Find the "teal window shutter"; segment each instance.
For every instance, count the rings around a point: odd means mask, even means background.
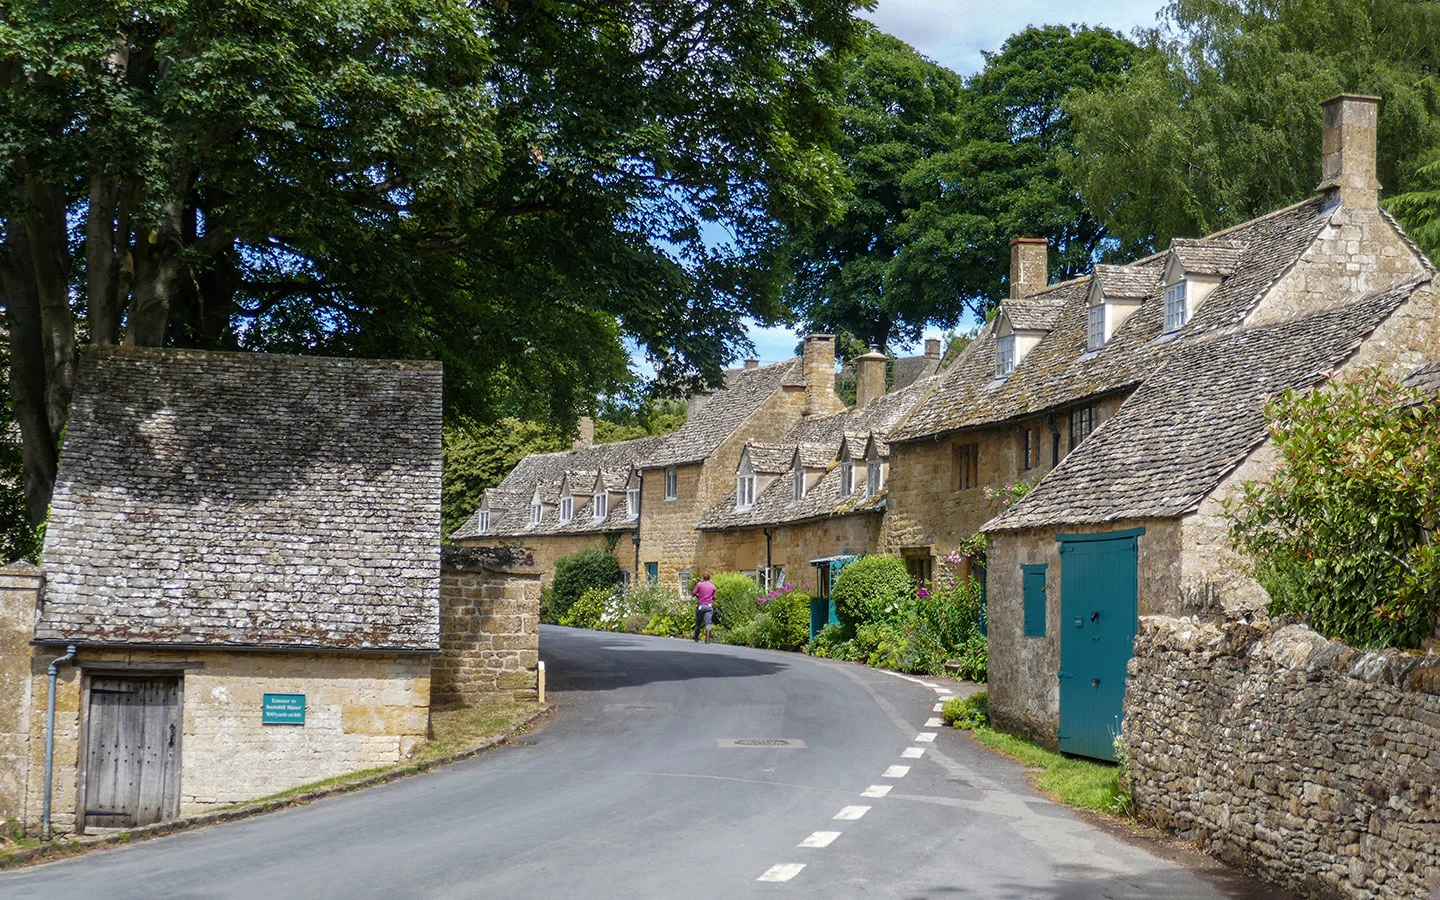
[[[1044,637],[1046,633],[1046,590],[1047,564],[1022,566],[1023,577],[1024,637]]]

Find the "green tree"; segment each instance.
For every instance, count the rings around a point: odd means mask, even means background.
[[[922,56],[898,39],[869,27],[846,77],[839,149],[852,185],[844,216],[795,240],[790,248],[795,277],[784,296],[810,331],[851,334],[858,338],[862,354],[871,343],[884,347],[893,339],[914,340],[929,319],[946,317],[950,311],[942,305],[947,295],[905,294],[896,289],[890,267],[903,242],[899,232],[909,211],[902,183],[916,165],[933,155],[955,149],[961,141],[960,122],[964,91],[960,77]]]
[[[77,348],[87,341],[444,360],[448,410],[482,419],[519,415],[565,425],[630,379],[623,337],[639,343],[673,390],[716,379],[728,351],[743,342],[743,318],[780,316],[777,243],[831,216],[844,175],[833,153],[833,96],[856,29],[849,0],[621,0],[600,5],[580,0],[256,0],[128,5],[96,0],[55,3],[0,3],[0,284],[12,346],[14,409],[24,440],[27,509],[33,522],[44,517],[73,383]],[[713,247],[700,237],[707,224],[727,229],[733,241]]]
[[[1431,260],[1440,259],[1440,157],[1436,161],[1425,166],[1417,172],[1417,182],[1408,182],[1411,189],[1407,192],[1392,196],[1386,205],[1403,221],[1410,235],[1426,252]]]
[[[967,311],[983,317],[1008,290],[1008,242],[1019,236],[1047,237],[1051,243],[1051,278],[1065,278],[1089,269],[1102,249],[1114,249],[1116,243],[1080,196],[1068,166],[1074,156],[1074,121],[1063,103],[1074,92],[1117,84],[1139,54],[1135,45],[1105,28],[1031,27],[1009,38],[997,53],[987,53],[985,69],[968,81],[960,146],[929,157],[906,173],[903,183],[906,220],[895,230],[900,249],[887,271],[899,295],[894,305],[915,311],[915,318],[953,327]]]
[[[1401,387],[1383,376],[1370,373],[1314,391],[1285,393],[1268,407],[1269,431],[1280,462],[1272,482],[1246,482],[1232,509],[1231,537],[1253,565],[1255,576],[1271,595],[1271,614],[1303,617],[1320,633],[1362,647],[1414,647],[1433,634],[1440,618],[1440,452],[1440,398]]]
[[[443,427],[442,504],[442,532],[449,535],[471,517],[480,507],[485,490],[500,483],[522,458],[532,453],[552,452],[569,448],[570,440],[544,424],[511,419],[488,423],[458,418]]]
[[[1149,33],[1142,59],[1119,84],[1101,85],[1071,96],[1065,105],[1075,123],[1077,156],[1068,171],[1107,230],[1123,240],[1156,248],[1166,246],[1172,237],[1202,235],[1311,196],[1320,179],[1320,100],[1344,91],[1377,94],[1384,98],[1379,121],[1379,179],[1391,193],[1404,193],[1419,183],[1416,173],[1440,148],[1440,4],[1418,0],[1306,0],[1281,3],[1241,2],[1237,0],[1176,0],[1166,8],[1164,26]]]

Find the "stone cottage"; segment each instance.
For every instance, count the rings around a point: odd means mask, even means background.
[[[534,454],[521,461],[501,485],[487,494],[480,510],[450,537],[455,544],[472,547],[517,543],[532,551],[547,580],[553,574],[554,560],[587,546],[611,547],[628,575],[680,586],[714,551],[694,525],[733,488],[733,475],[748,442],[778,439],[801,421],[828,416],[845,409],[834,390],[836,357],[832,335],[807,336],[802,357],[764,366],[751,359],[743,368],[727,371],[723,388],[690,398],[686,425],[672,435],[603,445],[583,445],[565,453]]]
[[[0,784],[0,803],[33,828],[46,806],[47,665],[58,657],[50,815],[56,832],[138,826],[406,758],[427,736],[432,656],[440,649],[440,470],[441,370],[440,365],[106,347],[83,354],[39,571],[11,568],[0,579],[0,622],[4,623],[0,674],[7,689],[0,749],[19,763],[17,777]]]
[[[1041,414],[1069,422],[1073,448],[1027,496],[986,523],[990,617],[990,710],[996,725],[1074,754],[1110,759],[1119,726],[1131,648],[1139,615],[1255,610],[1267,601],[1262,589],[1243,573],[1227,544],[1223,505],[1244,480],[1263,477],[1274,466],[1262,409],[1267,399],[1288,388],[1302,388],[1370,366],[1408,375],[1440,345],[1440,298],[1432,281],[1436,271],[1377,203],[1374,97],[1340,96],[1325,103],[1323,179],[1317,197],[1197,241],[1175,241],[1167,251],[1123,267],[1100,267],[1068,292],[1048,330],[1007,376],[1005,350],[997,350],[997,378],[956,414],[962,422],[1008,417],[1016,425],[997,432],[991,446],[1027,446],[1024,423]],[[1000,414],[975,412],[987,395],[1007,398]]]

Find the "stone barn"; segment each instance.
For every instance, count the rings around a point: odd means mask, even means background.
[[[83,355],[43,550],[43,571],[11,567],[0,581],[0,682],[17,701],[0,715],[0,750],[20,774],[0,782],[0,811],[36,827],[48,805],[55,832],[131,827],[255,798],[328,777],[402,761],[424,742],[428,726],[432,657],[440,652],[441,367],[436,363],[350,360],[107,347]],[[47,665],[57,660],[51,793],[46,804]]]

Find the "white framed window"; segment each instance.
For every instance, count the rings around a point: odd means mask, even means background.
[[[560,502],[560,520],[562,523],[569,522],[573,517],[573,496],[564,496]]]
[[[847,497],[854,491],[854,467],[853,462],[847,460],[840,464],[840,481],[839,494],[841,498]]]
[[[537,502],[532,504],[531,509],[530,525],[535,526],[541,524],[543,517],[543,505]]]
[[[679,597],[683,600],[691,600],[689,580],[691,576],[691,570],[687,569],[680,569],[677,573]]]
[[[805,472],[803,468],[797,468],[794,472],[793,498],[795,503],[800,503],[804,498],[806,494],[806,483]]]
[[[1180,329],[1186,323],[1188,316],[1186,282],[1183,280],[1166,288],[1165,295],[1165,332],[1172,332]]]
[[[999,339],[997,343],[996,377],[1004,377],[1015,370],[1015,346],[1016,342],[1015,335],[1011,334]]]
[[[597,521],[608,517],[608,494],[603,492],[594,495],[592,504],[593,518]]]
[[[481,509],[479,512],[479,530],[483,532],[490,530],[490,511],[487,509]]]
[[[780,588],[785,584],[786,574],[786,566],[774,566],[764,571],[765,575],[765,582],[762,586],[767,590],[774,590]]]
[[[636,487],[627,490],[627,495],[626,499],[627,507],[627,516],[630,520],[638,518],[640,507],[640,489]]]
[[[867,495],[874,495],[883,489],[883,463],[879,460],[872,460],[867,463],[866,475],[867,479]]]
[[[1089,307],[1088,311],[1087,332],[1087,345],[1089,349],[1097,349],[1105,345],[1105,308],[1103,303],[1098,303]]]
[[[754,505],[755,489],[755,477],[753,473],[737,476],[736,501],[736,510],[747,509]]]
[[[677,499],[678,495],[678,472],[675,466],[670,466],[665,471],[665,492],[664,496],[665,500],[670,501]]]

